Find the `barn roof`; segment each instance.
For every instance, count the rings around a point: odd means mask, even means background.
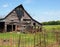
[[[4,19],[10,15],[13,11],[20,7],[21,8],[22,8],[31,19],[41,25],[43,25],[37,21],[30,16],[30,14],[28,14],[28,13],[24,8],[22,4],[21,4],[14,9],[5,17],[1,19],[0,20],[0,21],[4,21]],[[18,16],[18,18],[19,18],[19,17]]]

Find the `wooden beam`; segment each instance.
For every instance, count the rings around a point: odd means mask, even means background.
[[[12,32],[13,30],[13,23],[12,25]]]
[[[15,31],[17,31],[17,25],[15,25]]]
[[[5,23],[5,32],[7,32],[7,25]]]

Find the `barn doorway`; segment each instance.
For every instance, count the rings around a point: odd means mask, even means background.
[[[15,31],[15,25],[7,25],[7,32]]]
[[[12,30],[12,25],[7,25],[7,32],[13,31]]]
[[[13,31],[15,31],[15,25],[13,25]]]
[[[5,25],[4,27],[5,23],[5,22],[0,22],[0,32],[3,32],[4,30]]]

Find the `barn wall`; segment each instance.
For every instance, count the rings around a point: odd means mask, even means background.
[[[5,22],[13,22],[11,21],[15,22],[19,22],[19,20],[15,11],[13,11],[7,18],[6,16]]]
[[[18,29],[18,30],[24,30],[24,29],[27,29],[28,27],[33,27],[34,26],[34,22],[36,24],[36,26],[38,26],[41,27],[41,25],[34,21],[33,19],[30,18],[30,16],[22,8],[16,8],[14,11],[11,12],[6,18],[5,20],[5,30],[6,30],[8,24],[12,23],[13,25],[18,25],[16,26],[16,29]],[[20,12],[21,12],[20,9],[24,12],[23,15],[22,14],[20,15]],[[19,12],[17,13],[17,11]],[[20,17],[20,16],[22,16]],[[19,19],[20,18],[20,20]],[[19,16],[19,17],[18,16]]]
[[[42,26],[33,20],[31,20],[31,25],[34,26],[33,24],[35,23],[37,27],[38,26]]]
[[[15,25],[15,29],[17,30],[14,31],[20,30],[20,27],[19,20],[15,11],[12,12],[12,13],[5,18],[5,31],[9,30],[6,28],[8,28],[7,25],[11,25],[11,26]],[[13,28],[12,26],[11,28]],[[13,32],[13,29],[12,30]]]
[[[27,15],[25,11],[24,10],[24,15],[21,19],[22,24],[23,23],[28,23],[26,24],[30,23],[31,25],[31,18]],[[27,21],[24,21],[25,20]],[[28,22],[28,20],[29,20],[29,21]]]

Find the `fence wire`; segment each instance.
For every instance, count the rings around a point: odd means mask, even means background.
[[[42,32],[30,33],[25,33],[15,32],[1,33],[0,34],[0,47],[60,47],[60,30],[56,30],[54,29],[50,31],[48,31],[44,29]]]

